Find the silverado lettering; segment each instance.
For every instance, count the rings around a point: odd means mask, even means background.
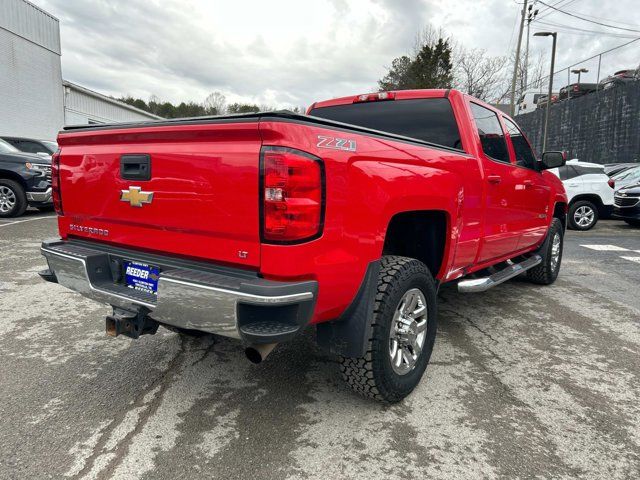
[[[43,242],[42,251],[49,264],[42,277],[114,307],[106,320],[107,334],[133,337],[154,333],[160,324],[185,335],[199,331],[235,338],[244,343],[249,360],[260,363],[278,343],[293,340],[305,327],[314,326],[320,346],[339,356],[343,378],[359,393],[384,402],[399,402],[417,386],[429,362],[437,330],[436,293],[442,284],[456,281],[460,292],[480,292],[523,273],[532,283],[548,285],[556,281],[561,263],[568,201],[560,179],[546,170],[564,165],[561,152],[545,152],[539,158],[513,120],[491,106],[455,90],[413,90],[352,96],[315,103],[305,115],[277,112],[207,118],[65,128],[58,136],[60,151],[52,159],[53,202],[57,210],[60,238]],[[135,151],[150,173],[131,187],[121,166],[122,152]],[[94,237],[95,229],[77,226],[73,218],[91,218],[103,223],[110,242]],[[89,171],[83,164],[88,157],[98,160]],[[121,202],[118,192],[129,192]]]

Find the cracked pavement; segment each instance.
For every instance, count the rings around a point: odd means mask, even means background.
[[[335,358],[315,348],[312,330],[297,341],[279,346],[263,365],[250,365],[239,343],[223,339],[182,337],[165,329],[136,341],[104,336],[104,318],[110,309],[36,277],[46,263],[39,253],[40,240],[56,235],[55,218],[30,211],[21,223],[0,222],[0,478],[168,478],[324,479],[329,478],[639,478],[640,466],[640,263],[623,258],[619,251],[593,251],[581,244],[617,245],[640,257],[640,230],[607,220],[589,232],[568,232],[560,278],[552,287],[539,287],[517,279],[483,294],[458,294],[453,285],[441,288],[439,330],[431,363],[418,389],[401,404],[387,407],[357,397],[342,383]]]

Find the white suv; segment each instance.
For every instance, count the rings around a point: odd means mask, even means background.
[[[549,170],[562,180],[567,194],[569,203],[568,224],[569,228],[577,230],[588,230],[594,227],[600,217],[609,217],[613,211],[614,197],[614,182],[605,174],[603,165],[578,161],[576,158],[567,162],[565,166]]]

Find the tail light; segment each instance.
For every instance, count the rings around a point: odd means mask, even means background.
[[[322,234],[325,198],[324,185],[324,170],[322,160],[305,152],[283,147],[263,147],[261,158],[261,184],[262,210],[261,214],[262,238],[267,243],[298,243],[316,238]]]
[[[395,98],[395,92],[379,92],[377,93],[359,95],[353,99],[353,103],[357,103],[377,101],[394,100]]]
[[[613,189],[615,189],[615,180],[612,178],[610,178],[607,183],[608,183],[609,186]]]
[[[62,201],[60,189],[60,152],[59,150],[52,156],[51,169],[51,176],[52,198],[54,207],[57,214],[61,216],[64,215],[62,204]]]

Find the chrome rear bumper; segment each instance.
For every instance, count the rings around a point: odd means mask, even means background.
[[[150,310],[149,316],[158,322],[177,327],[202,331],[245,340],[252,343],[264,343],[286,340],[307,324],[312,316],[318,284],[312,281],[290,283],[269,281],[244,271],[230,269],[214,268],[207,264],[200,265],[167,257],[151,255],[84,242],[54,240],[43,242],[41,250],[49,265],[49,273],[42,276],[96,301],[133,311],[143,306]],[[123,259],[139,261],[161,267],[157,295],[130,289],[118,281]]]

